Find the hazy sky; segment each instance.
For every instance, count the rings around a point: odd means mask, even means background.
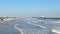
[[[38,16],[42,16],[55,17],[60,17],[60,0],[0,0],[0,16],[12,16],[25,17]]]

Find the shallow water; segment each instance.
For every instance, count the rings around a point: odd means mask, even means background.
[[[42,21],[42,19],[30,18],[26,18],[21,20],[15,21],[13,21],[4,23],[0,23],[0,34],[59,34],[57,33],[52,31],[52,29],[60,30],[59,27],[60,29],[60,21],[58,20],[47,20],[43,19]]]

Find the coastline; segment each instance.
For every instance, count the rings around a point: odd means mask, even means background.
[[[5,18],[0,18],[0,22],[6,22],[13,21],[20,20],[20,18],[16,17],[7,17],[9,18],[3,17]]]

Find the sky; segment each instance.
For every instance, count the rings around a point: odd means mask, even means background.
[[[51,17],[60,17],[60,0],[0,0],[0,16],[11,16],[24,17],[38,17],[42,16]]]

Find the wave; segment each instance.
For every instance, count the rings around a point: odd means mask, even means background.
[[[22,33],[20,34],[24,34],[22,30],[16,26],[19,24],[15,25],[15,27],[13,27]]]
[[[41,25],[40,25],[30,22],[25,21],[27,22],[25,23],[36,26],[43,28],[47,28],[45,27]],[[34,22],[36,22],[35,20]]]
[[[54,21],[44,20],[31,18],[27,18],[29,19],[24,19],[20,21],[18,21],[6,23],[7,26],[12,28],[12,27],[17,30],[20,34],[49,34],[51,32],[59,33],[60,34],[60,32],[54,29],[54,28],[59,27],[60,27],[60,24],[54,22],[60,22],[60,21]],[[3,25],[5,24],[1,25],[1,26],[5,26]],[[50,28],[51,28],[51,29],[50,30]],[[10,30],[10,29],[9,28],[9,30]],[[11,29],[11,31],[12,31],[12,30]]]
[[[58,34],[60,34],[60,31],[55,29],[52,29],[52,32],[54,32]]]

